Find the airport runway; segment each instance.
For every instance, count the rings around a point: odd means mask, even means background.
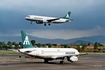
[[[57,60],[51,61],[48,63],[43,63],[43,60],[41,59],[28,58],[24,58],[24,56],[22,56],[22,58],[17,57],[19,56],[0,56],[0,70],[105,70],[105,54],[91,54],[87,55],[81,56],[79,58],[79,61],[75,63],[71,63],[65,60],[65,64],[59,64],[59,61],[61,60]]]

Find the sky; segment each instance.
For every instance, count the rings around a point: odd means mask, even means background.
[[[25,30],[27,34],[33,36],[42,38],[53,39],[70,39],[84,37],[96,36],[101,35],[105,35],[105,0],[16,0],[18,1],[12,0],[0,0],[0,37],[7,37],[20,36],[20,32],[21,30]],[[51,24],[51,26],[45,26],[42,24],[36,24],[34,21],[31,25],[29,21],[25,20],[25,17],[29,15],[36,15],[47,16],[58,17],[62,17],[66,15],[68,11],[71,11],[71,15],[70,18],[74,20],[70,23],[58,24]]]

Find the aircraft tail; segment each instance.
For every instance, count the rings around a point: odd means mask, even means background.
[[[69,19],[70,19],[71,12],[69,12],[62,18]]]
[[[22,38],[23,48],[34,48],[34,46],[32,46],[32,44],[29,40],[28,36],[26,35],[25,31],[21,30],[21,34]]]

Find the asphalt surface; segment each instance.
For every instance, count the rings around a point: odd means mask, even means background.
[[[51,61],[48,63],[43,63],[43,60],[42,59],[28,58],[24,58],[24,56],[21,57],[23,58],[19,58],[19,56],[0,56],[0,70],[105,70],[105,54],[89,54],[87,55],[79,56],[79,61],[75,62],[76,63],[71,63],[66,60],[65,59],[65,64],[60,64],[60,62],[59,64],[60,60],[55,60]]]

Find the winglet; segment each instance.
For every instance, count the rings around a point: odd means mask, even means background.
[[[22,38],[23,48],[33,48],[33,47],[30,41],[29,40],[28,36],[26,35],[25,31],[21,30],[21,34]]]

